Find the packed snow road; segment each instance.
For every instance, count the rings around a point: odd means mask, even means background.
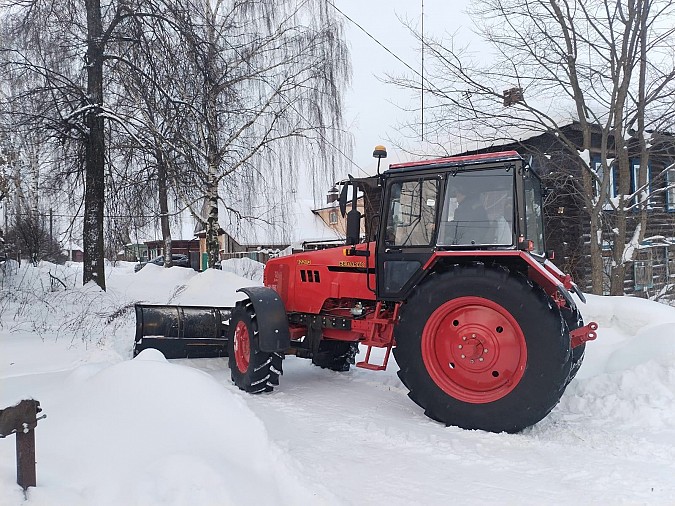
[[[279,391],[261,396],[243,396],[247,405],[263,422],[271,438],[303,466],[303,483],[321,483],[345,504],[447,504],[449,500],[462,504],[586,504],[675,502],[675,411],[672,398],[675,391],[675,369],[661,366],[641,366],[630,372],[576,382],[553,413],[538,425],[518,435],[495,434],[444,427],[428,419],[406,395],[407,391],[395,375],[395,363],[384,373],[356,370],[345,373],[328,372],[311,366],[308,361],[292,358],[285,360],[285,371]],[[190,365],[209,372],[221,382],[228,383],[229,373],[218,360],[193,361]]]
[[[675,309],[633,298],[590,297],[583,315],[600,323],[599,340],[588,344],[585,363],[552,413],[539,424],[517,435],[495,434],[444,427],[428,419],[410,399],[397,377],[393,359],[384,373],[358,369],[343,373],[326,371],[294,357],[286,358],[280,385],[273,393],[254,396],[240,392],[231,382],[226,359],[166,360],[157,352],[148,349],[132,361],[133,313],[123,309],[135,301],[232,305],[236,288],[252,282],[228,272],[193,273],[185,269],[145,268],[136,275],[128,264],[109,269],[108,293],[91,286],[77,288],[77,266],[55,273],[71,282],[69,290],[55,293],[44,290],[44,277],[58,268],[45,265],[38,268],[24,267],[1,287],[13,289],[0,306],[0,408],[30,396],[40,400],[47,417],[37,427],[37,487],[29,490],[27,504],[101,505],[284,504],[675,504]],[[0,439],[0,504],[24,504],[23,492],[15,483],[14,440]]]

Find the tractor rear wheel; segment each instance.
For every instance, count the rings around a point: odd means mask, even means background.
[[[566,387],[571,365],[570,338],[559,309],[543,291],[520,274],[510,272],[504,268],[470,265],[452,267],[446,272],[432,274],[428,280],[418,286],[402,309],[400,321],[395,330],[396,347],[393,353],[400,368],[399,376],[409,390],[409,397],[424,409],[427,416],[448,425],[497,432],[517,432],[538,422],[549,413],[558,402]]]
[[[319,344],[319,350],[312,358],[312,363],[317,366],[339,372],[345,372],[350,370],[350,365],[355,364],[355,358],[358,353],[358,342],[330,340],[322,340]]]
[[[231,315],[228,334],[228,345],[229,365],[233,382],[241,389],[250,393],[259,393],[272,391],[274,385],[279,385],[279,376],[282,372],[282,356],[278,353],[268,353],[260,350],[258,339],[258,328],[253,305],[248,299],[237,303]]]

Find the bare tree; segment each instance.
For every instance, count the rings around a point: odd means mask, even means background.
[[[9,37],[0,52],[0,66],[20,78],[25,85],[11,124],[25,124],[43,133],[63,155],[58,166],[67,185],[83,188],[84,230],[84,282],[93,280],[104,288],[104,223],[120,232],[114,241],[126,240],[133,215],[140,217],[159,212],[168,259],[172,246],[168,218],[187,206],[208,228],[210,266],[218,260],[218,203],[237,217],[253,217],[259,189],[278,188],[277,203],[287,207],[288,188],[294,188],[299,164],[306,165],[313,178],[318,172],[333,180],[337,164],[335,147],[348,152],[347,137],[341,128],[341,95],[349,76],[349,62],[340,24],[329,7],[317,0],[253,1],[111,1],[103,9],[99,0],[75,0],[63,3],[52,0],[10,0],[0,14]],[[200,203],[206,197],[209,205],[203,214]],[[27,111],[23,99],[36,105]],[[237,190],[223,192],[225,184]]]
[[[471,13],[484,42],[490,48],[491,54],[472,55],[469,47],[456,47],[452,41],[417,36],[424,49],[428,64],[424,82],[417,77],[393,79],[397,84],[425,92],[424,133],[428,143],[453,151],[459,145],[486,146],[517,141],[524,137],[548,132],[555,136],[573,164],[583,167],[579,191],[590,222],[591,284],[593,293],[602,293],[603,262],[602,255],[603,232],[612,234],[611,294],[622,294],[626,264],[633,260],[637,244],[644,239],[649,201],[647,178],[648,164],[656,148],[650,142],[650,132],[671,129],[675,118],[675,76],[672,17],[675,6],[671,0],[480,0],[474,4]],[[639,157],[639,174],[631,188],[629,149]],[[593,135],[598,135],[600,163],[591,165],[589,158]],[[561,127],[577,120],[582,134],[581,139],[571,138]],[[616,178],[618,195],[613,199],[610,188]],[[514,90],[514,95],[505,96],[504,90]],[[419,122],[410,129],[419,133]],[[454,145],[448,147],[447,138],[454,139]],[[631,220],[639,212],[639,221]]]
[[[8,249],[12,252],[16,254],[20,252],[26,255],[34,261],[41,260],[46,260],[58,263],[65,261],[66,257],[62,252],[59,243],[50,234],[49,226],[47,220],[47,213],[41,213],[25,212],[22,214],[16,214],[13,219],[6,234],[6,241]]]
[[[105,290],[104,261],[104,210],[106,199],[106,121],[116,120],[109,103],[105,102],[106,76],[106,65],[120,61],[119,55],[107,53],[113,42],[123,37],[130,20],[156,17],[154,4],[149,1],[139,2],[115,1],[102,8],[99,0],[75,0],[71,2],[58,2],[54,0],[5,1],[1,15],[12,43],[4,46],[2,53],[2,68],[23,75],[26,86],[25,96],[40,106],[37,111],[23,111],[18,113],[23,123],[30,124],[72,148],[74,164],[73,173],[81,171],[84,183],[83,228],[84,257],[83,282],[94,281]]]
[[[176,183],[183,184],[177,173],[183,166],[175,161],[178,155],[175,148],[180,130],[185,127],[185,115],[182,100],[176,98],[174,83],[182,78],[176,74],[176,69],[185,59],[178,35],[172,22],[165,17],[152,19],[137,20],[129,34],[129,38],[118,41],[118,54],[125,54],[123,64],[114,67],[112,74],[116,84],[115,88],[117,108],[116,115],[126,126],[125,130],[119,133],[115,141],[117,150],[123,155],[119,166],[124,168],[125,174],[120,174],[117,179],[135,196],[124,200],[127,206],[132,202],[137,217],[144,216],[158,216],[164,243],[165,267],[172,267],[172,241],[170,225],[170,216],[181,214],[175,203],[178,195],[175,189]]]
[[[210,267],[219,260],[219,202],[231,213],[239,217],[255,217],[253,209],[259,201],[258,192],[269,198],[272,189],[283,194],[283,203],[288,204],[291,188],[295,186],[299,164],[304,164],[312,171],[335,176],[336,145],[345,146],[347,138],[342,129],[342,92],[349,76],[349,59],[342,35],[342,26],[325,3],[318,1],[297,2],[292,0],[280,1],[207,2],[194,0],[176,3],[171,10],[186,51],[187,60],[175,67],[184,88],[178,91],[188,116],[189,127],[181,131],[180,149],[182,160],[199,170],[199,176],[192,179],[197,191],[181,188],[186,203],[205,226]],[[202,197],[207,201],[203,214],[198,203]]]

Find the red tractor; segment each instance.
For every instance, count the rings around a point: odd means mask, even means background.
[[[269,392],[279,383],[285,354],[310,359],[316,366],[346,372],[355,359],[359,344],[366,346],[365,360],[355,366],[375,370],[386,369],[391,349],[399,367],[398,376],[427,416],[448,425],[498,432],[517,432],[538,422],[552,410],[582,363],[586,341],[596,338],[597,323],[585,324],[569,292],[585,299],[569,276],[554,266],[545,250],[541,184],[539,178],[515,151],[394,164],[378,176],[345,181],[338,205],[347,220],[346,245],[329,249],[303,252],[270,260],[264,270],[264,287],[241,288],[247,297],[233,308],[137,305],[137,330],[134,352],[154,346],[170,357],[228,355],[232,378],[237,387],[250,393]],[[364,195],[366,214],[366,242],[362,242],[362,214],[357,208],[357,195]],[[385,349],[381,363],[371,363],[372,347]],[[380,146],[373,154],[380,159],[387,155]]]

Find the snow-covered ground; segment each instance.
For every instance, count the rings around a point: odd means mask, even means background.
[[[250,396],[232,385],[226,359],[168,360],[152,349],[131,360],[134,325],[133,302],[231,305],[239,296],[235,289],[253,282],[226,270],[198,274],[188,269],[147,266],[135,275],[132,263],[107,267],[107,293],[94,286],[79,287],[79,265],[56,266],[44,263],[37,267],[12,265],[0,281],[0,409],[27,397],[39,400],[46,417],[36,429],[37,487],[29,489],[28,505],[76,505],[419,504],[675,504],[675,309],[632,297],[591,297],[581,312],[600,323],[598,340],[588,344],[585,364],[553,412],[539,424],[515,436],[447,428],[426,418],[399,382],[393,360],[385,372],[354,369],[346,373],[327,372],[293,356],[286,359],[280,386],[269,394]],[[24,494],[16,482],[14,437],[0,439],[0,505],[24,504]],[[230,270],[252,272],[247,266],[229,266]]]

